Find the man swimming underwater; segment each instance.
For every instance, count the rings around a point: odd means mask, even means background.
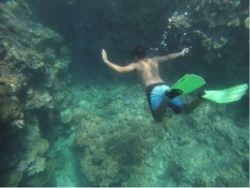
[[[187,47],[180,52],[174,53],[164,56],[158,56],[150,58],[146,58],[147,48],[140,46],[136,46],[132,54],[135,60],[135,61],[125,66],[120,66],[112,62],[108,59],[106,51],[103,48],[102,53],[102,58],[106,65],[107,65],[112,69],[119,73],[126,73],[136,71],[142,83],[146,89],[146,94],[150,109],[155,121],[160,122],[163,120],[167,107],[169,107],[176,113],[189,113],[200,104],[205,99],[218,103],[226,103],[235,101],[240,99],[245,93],[247,89],[247,84],[244,84],[230,88],[225,90],[211,91],[203,91],[198,94],[191,100],[186,100],[182,97],[184,94],[188,94],[200,88],[205,85],[205,81],[200,77],[196,75],[186,75],[181,79],[174,86],[170,87],[164,83],[159,74],[159,64],[173,60],[184,56],[189,53],[189,49]]]

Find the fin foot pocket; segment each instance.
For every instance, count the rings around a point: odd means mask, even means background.
[[[183,95],[185,95],[193,92],[199,89],[206,84],[205,80],[200,76],[199,75],[191,74],[186,74],[175,83],[171,88],[172,90],[176,89],[181,90]]]

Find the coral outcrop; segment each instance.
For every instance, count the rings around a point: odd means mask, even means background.
[[[53,100],[59,90],[65,87],[66,82],[58,78],[66,73],[69,64],[71,60],[70,52],[61,36],[52,30],[32,21],[32,15],[28,5],[23,1],[9,1],[6,3],[0,3],[0,118],[1,160],[5,158],[7,163],[4,167],[0,165],[1,177],[1,185],[8,186],[38,186],[42,186],[52,177],[53,167],[46,155],[49,148],[48,140],[43,138],[43,128],[45,121],[43,121],[40,114],[44,113],[49,115],[49,111],[60,111],[61,105]],[[9,156],[10,152],[4,143],[11,139],[15,139],[7,144],[9,148],[15,149],[15,160]],[[63,95],[61,91],[59,95]]]

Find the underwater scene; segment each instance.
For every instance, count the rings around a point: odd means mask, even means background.
[[[249,92],[248,88],[249,76],[249,1],[245,0],[0,0],[0,187],[249,187]]]

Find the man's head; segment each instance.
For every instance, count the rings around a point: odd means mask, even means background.
[[[146,53],[148,49],[149,48],[146,48],[142,46],[138,46],[140,45],[136,46],[135,47],[134,49],[131,53],[132,57],[135,59],[144,59],[146,55]]]

